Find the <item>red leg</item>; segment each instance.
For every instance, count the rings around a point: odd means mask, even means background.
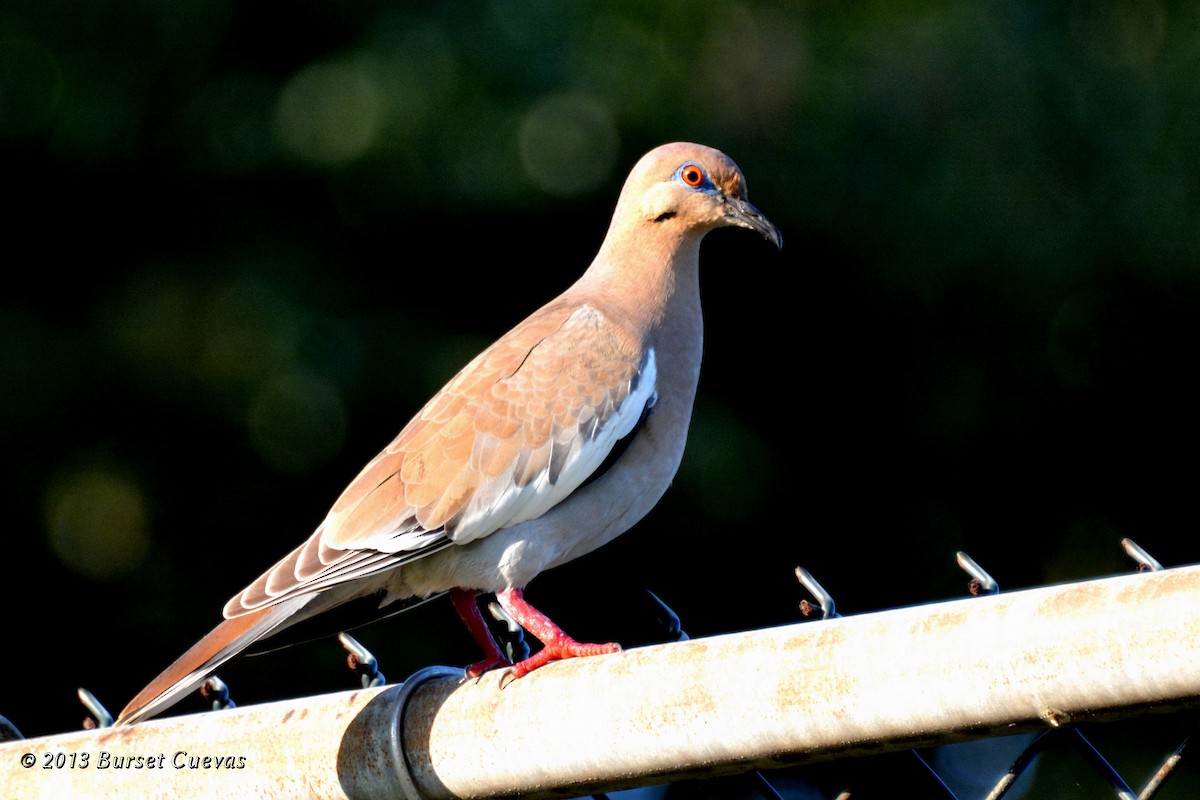
[[[500,667],[510,666],[511,662],[496,641],[486,623],[476,601],[477,591],[454,588],[450,593],[452,603],[473,638],[484,652],[484,659],[469,665],[465,668],[465,676],[478,678],[488,671]]]
[[[619,652],[620,646],[615,643],[594,644],[577,642],[561,630],[556,624],[526,601],[520,589],[513,588],[496,593],[497,601],[523,629],[543,643],[543,648],[532,656],[512,666],[510,672],[511,678],[518,678],[551,661],[574,657],[582,657]]]

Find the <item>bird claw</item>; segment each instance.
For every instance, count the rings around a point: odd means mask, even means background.
[[[579,657],[587,657],[615,653],[622,649],[618,643],[580,643],[568,638],[564,640],[545,645],[541,650],[532,656],[511,666],[509,670],[513,679],[518,679],[551,661]]]
[[[460,684],[473,680],[477,684],[485,674],[497,669],[502,669],[499,681],[498,688],[503,689],[520,678],[552,661],[578,657],[587,657],[619,652],[623,649],[616,643],[580,643],[570,639],[545,646],[534,655],[515,664],[502,657],[490,657],[465,667]]]
[[[505,657],[499,654],[495,654],[465,667],[463,677],[460,683],[472,679],[478,682],[486,673],[499,668],[508,667],[512,667],[512,662]]]

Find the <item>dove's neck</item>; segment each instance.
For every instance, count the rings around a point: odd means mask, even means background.
[[[643,230],[623,230],[614,225],[592,264],[576,285],[584,291],[604,296],[624,306],[637,325],[647,332],[660,330],[693,317],[698,332],[700,309],[699,280],[699,249],[703,233],[684,230],[674,226],[645,222]]]
[[[703,335],[699,282],[699,247],[702,234],[696,233],[677,237],[665,230],[651,232],[659,235],[613,237],[611,233],[591,266],[574,288],[584,294],[586,302],[600,302],[608,310],[619,311],[623,327],[632,334],[641,350],[653,349],[659,366],[660,399],[670,394],[681,415],[680,423],[684,428],[699,377]]]

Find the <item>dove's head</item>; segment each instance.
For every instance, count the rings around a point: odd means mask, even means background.
[[[703,234],[717,227],[738,226],[756,231],[780,248],[782,244],[781,233],[747,199],[745,178],[735,163],[722,152],[707,146],[691,143],[672,143],[655,148],[640,159],[627,179],[618,204],[618,215],[636,215],[636,224],[662,228],[665,233],[673,228],[682,234]]]

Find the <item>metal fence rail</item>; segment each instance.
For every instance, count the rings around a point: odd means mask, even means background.
[[[616,655],[556,663],[500,690],[495,676],[462,683],[457,670],[432,667],[397,685],[152,721],[122,729],[105,728],[0,744],[0,782],[5,797],[192,797],[453,798],[504,795],[560,797],[760,770],[759,791],[770,796],[772,778],[791,766],[1024,732],[1052,732],[1051,738],[1038,738],[997,781],[991,797],[1000,797],[1049,741],[1069,741],[1102,772],[1117,797],[1138,797],[1078,732],[1078,724],[1196,709],[1200,699],[1200,567],[1187,567],[997,594],[981,569],[974,584],[985,596],[839,618],[815,581],[800,573],[829,618],[819,621],[629,650]],[[1141,795],[1149,798],[1182,755],[1179,750]],[[931,773],[932,796],[953,797]]]

